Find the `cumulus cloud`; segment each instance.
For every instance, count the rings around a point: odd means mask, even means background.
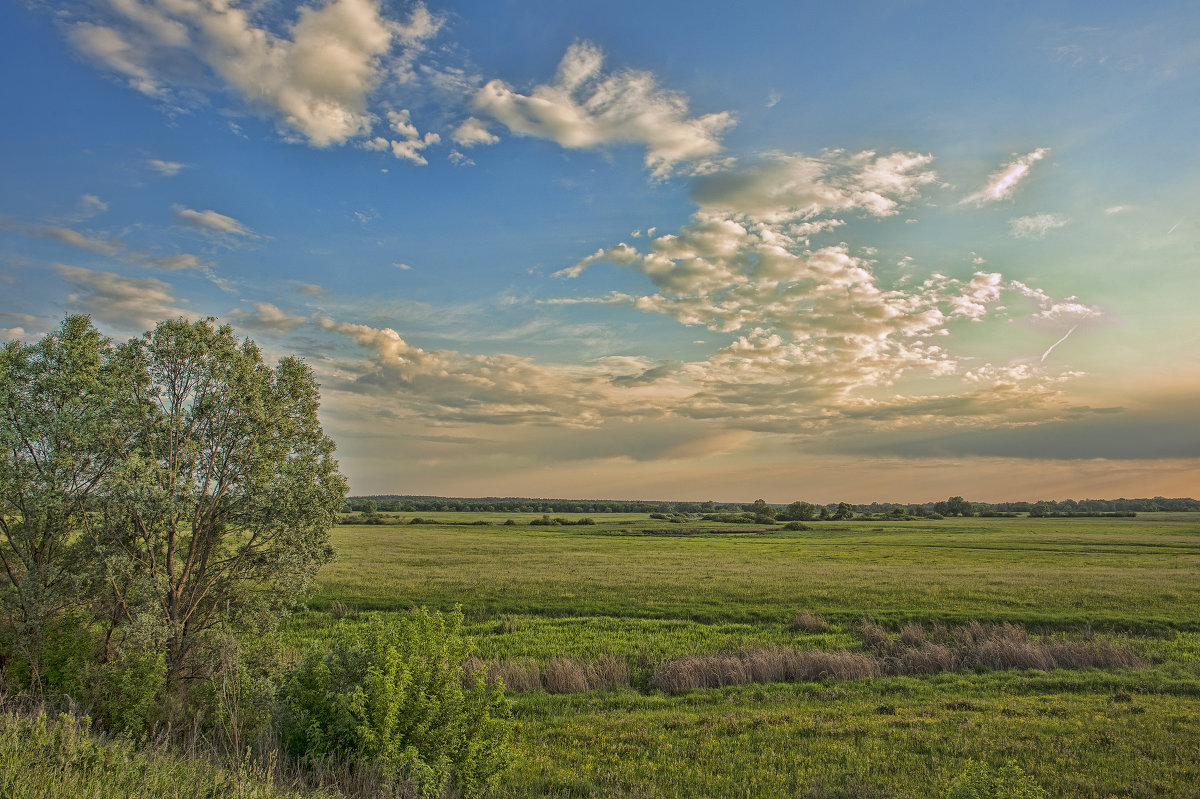
[[[176,206],[176,220],[185,225],[219,233],[241,236],[250,236],[254,233],[242,223],[231,217],[212,210],[199,211],[180,206]]]
[[[1031,239],[1043,239],[1049,231],[1066,226],[1071,221],[1061,214],[1042,213],[1033,215],[1014,218],[1009,221],[1010,227],[1010,233],[1013,237]]]
[[[440,28],[442,20],[418,3],[406,22],[383,17],[378,0],[332,0],[318,7],[302,6],[284,34],[274,32],[261,17],[262,9],[206,0],[113,0],[101,20],[74,23],[69,38],[82,52],[127,79],[135,89],[160,98],[181,87],[210,88],[213,75],[220,81],[218,86],[249,106],[273,116],[282,127],[320,148],[370,134],[374,120],[367,101],[387,73],[402,82],[411,73],[413,60]]]
[[[71,307],[117,329],[135,332],[148,329],[162,319],[194,316],[179,305],[173,294],[171,285],[155,278],[131,278],[108,272],[101,272],[59,263],[55,268],[72,289],[67,298]]]
[[[1049,148],[1042,147],[1015,159],[990,176],[986,185],[978,191],[964,198],[960,203],[981,205],[1006,199],[1012,197],[1018,186],[1028,175],[1034,163],[1042,159],[1049,152]]]
[[[456,129],[452,135],[453,140],[462,147],[471,147],[479,145],[491,145],[499,142],[499,137],[489,131],[483,122],[471,116]]]
[[[1099,310],[1072,297],[1060,299],[994,272],[980,271],[965,280],[936,273],[915,284],[906,276],[887,286],[875,271],[873,248],[834,244],[813,247],[809,237],[832,227],[836,214],[851,211],[880,217],[893,215],[934,179],[927,155],[830,152],[819,158],[775,155],[747,169],[699,178],[693,196],[701,207],[678,232],[652,236],[640,247],[625,243],[603,248],[555,274],[568,280],[601,263],[637,271],[654,287],[649,293],[612,292],[604,296],[560,298],[561,303],[598,303],[624,305],[737,337],[707,360],[650,369],[635,380],[690,389],[671,413],[697,418],[736,418],[739,425],[768,430],[819,425],[854,407],[879,421],[928,417],[937,408],[963,407],[963,418],[995,415],[1003,408],[1045,406],[1059,400],[1058,382],[1071,374],[1051,372],[1027,355],[1023,366],[972,364],[949,347],[957,319],[976,323],[1015,318],[1011,301],[1025,299],[1030,309],[1022,317],[1031,324],[1058,327],[1101,316]],[[892,397],[890,389],[915,371],[940,381],[945,392],[933,397]]]
[[[501,122],[514,134],[548,139],[570,149],[594,149],[614,144],[634,143],[646,146],[645,164],[655,178],[664,178],[684,167],[697,172],[710,168],[721,149],[721,134],[735,122],[728,111],[690,117],[687,97],[660,87],[651,73],[629,70],[613,74],[603,73],[603,53],[591,43],[582,42],[571,45],[560,63],[555,83],[538,85],[527,96],[511,88],[500,80],[491,80],[473,97],[476,110]]]
[[[423,137],[411,122],[409,110],[405,109],[400,111],[388,111],[387,117],[391,131],[399,138],[376,137],[365,143],[366,149],[379,150],[390,150],[395,157],[409,160],[419,165],[427,165],[427,159],[420,154],[421,150],[440,142],[440,135],[434,132],[427,132]]]
[[[634,412],[633,395],[647,396],[658,393],[658,389],[620,389],[612,379],[628,372],[630,363],[623,359],[580,366],[543,365],[523,357],[506,354],[479,356],[448,350],[428,350],[408,344],[395,330],[322,318],[317,323],[323,328],[344,336],[370,352],[370,360],[353,378],[330,384],[333,388],[363,394],[391,397],[408,412],[442,422],[506,424],[521,423],[572,427],[594,427],[604,422],[617,404]],[[637,370],[648,368],[646,362],[638,358]]]

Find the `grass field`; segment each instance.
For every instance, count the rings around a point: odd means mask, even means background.
[[[636,515],[597,515],[595,526],[529,526],[540,515],[420,514],[444,523],[338,527],[333,534],[340,558],[322,571],[310,612],[296,615],[287,632],[293,645],[319,639],[329,624],[359,624],[369,613],[405,612],[415,605],[444,610],[461,603],[480,657],[497,661],[530,659],[543,669],[557,657],[588,663],[608,655],[628,665],[628,687],[566,695],[537,690],[513,695],[521,757],[502,789],[505,796],[682,796],[827,797],[939,796],[969,758],[998,767],[1012,760],[1055,797],[1200,796],[1200,514],[1145,515],[1132,519],[962,519],[916,522],[812,522],[812,530],[740,532],[706,522],[678,524]],[[924,676],[743,685],[666,695],[649,687],[654,671],[671,659],[772,647],[861,651],[859,621],[868,615],[897,632],[904,623],[1020,622],[1040,640],[1105,641],[1128,647],[1146,660],[1147,669],[964,672]],[[820,633],[794,629],[790,622],[798,610],[820,614],[830,625]]]

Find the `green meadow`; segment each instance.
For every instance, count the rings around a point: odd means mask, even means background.
[[[1145,514],[1135,518],[1027,518],[812,522],[807,530],[700,522],[674,523],[641,515],[601,514],[588,526],[532,526],[537,514],[421,514],[423,524],[341,525],[332,534],[340,557],[322,571],[308,610],[290,620],[286,640],[297,649],[322,639],[332,625],[363,624],[374,615],[461,606],[478,656],[487,664],[520,664],[549,682],[552,670],[617,664],[618,676],[591,690],[524,690],[511,693],[517,728],[518,763],[502,785],[502,796],[939,797],[972,760],[998,770],[1013,762],[1054,797],[1198,796],[1200,780],[1200,514]],[[876,620],[898,641],[902,630],[953,632],[970,623],[1021,625],[1036,645],[1116,646],[1141,660],[1131,668],[969,669],[931,674],[843,679],[828,676],[663,693],[653,686],[662,665],[682,658],[793,650],[865,653],[861,620]],[[822,630],[792,623],[800,611],[821,617]]]

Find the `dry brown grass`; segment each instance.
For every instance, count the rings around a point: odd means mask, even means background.
[[[517,693],[532,691],[544,688],[553,693],[576,693],[630,686],[629,668],[625,660],[610,654],[604,654],[592,663],[569,657],[552,658],[543,670],[533,658],[485,661],[474,656],[463,663],[464,683],[471,681],[475,673],[482,670],[489,685],[500,679],[508,692]]]
[[[507,691],[515,693],[536,690],[542,687],[541,671],[536,660],[529,658],[501,661],[497,660],[485,661],[473,656],[463,664],[464,680],[468,680],[477,671],[484,669],[486,682],[490,686],[498,679],[502,681]]]
[[[685,657],[665,663],[653,678],[651,686],[667,693],[678,693],[690,690],[757,683],[811,681],[825,679],[853,680],[877,676],[881,673],[878,662],[870,656],[846,651],[795,650],[782,647],[768,647],[744,651],[740,653]]]
[[[898,675],[933,674],[945,671],[1030,669],[1039,670],[1098,668],[1102,669],[1144,668],[1146,663],[1127,648],[1104,642],[1090,641],[1043,640],[1032,638],[1023,626],[1010,623],[988,626],[975,622],[950,630],[936,625],[927,633],[922,624],[907,623],[896,640],[889,639],[885,629],[873,621],[864,620],[862,625],[864,646],[882,658],[884,672]]]
[[[796,631],[801,631],[809,633],[825,633],[830,628],[827,622],[822,616],[807,611],[803,611],[795,614],[791,622],[791,628]]]

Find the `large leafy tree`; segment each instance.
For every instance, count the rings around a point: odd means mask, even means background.
[[[154,331],[121,347],[118,358],[127,373],[137,377],[125,386],[136,409],[133,456],[123,459],[107,483],[103,523],[98,525],[96,540],[107,570],[110,627],[123,645],[152,646],[165,654],[168,685],[202,679],[214,670],[219,634],[268,628],[279,610],[299,597],[320,567],[332,556],[328,533],[348,489],[333,457],[334,442],[322,432],[317,415],[320,395],[311,370],[296,358],[285,358],[271,369],[253,341],[238,341],[229,327],[216,327],[211,320],[161,322]]]
[[[56,621],[74,616],[75,626],[95,631],[101,661],[148,655],[163,658],[167,687],[204,679],[219,665],[218,645],[233,633],[267,631],[282,608],[296,600],[332,553],[328,532],[348,490],[318,419],[319,392],[310,368],[292,357],[269,367],[257,346],[210,321],[167,320],[140,338],[114,348],[84,317],[68,317],[59,330],[32,345],[10,344],[0,350],[0,503],[0,656],[24,662],[34,685],[44,678],[44,650]]]
[[[82,577],[87,573],[87,543],[91,517],[87,510],[128,448],[127,404],[121,393],[122,377],[110,342],[100,335],[85,316],[68,317],[58,329],[31,346],[12,341],[0,349],[0,533],[0,655],[20,656],[32,684],[39,685],[46,665],[46,642],[66,617],[81,612]]]

